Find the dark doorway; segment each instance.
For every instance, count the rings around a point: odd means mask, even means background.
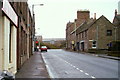
[[[79,52],[79,46],[80,46],[79,42],[77,42],[77,49]]]
[[[81,50],[84,51],[84,42],[82,42],[81,45]]]

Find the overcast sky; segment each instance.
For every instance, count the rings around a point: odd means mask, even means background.
[[[66,31],[65,33],[66,25],[69,21],[72,22],[73,22],[75,18],[76,20],[77,15],[77,11],[79,10],[83,10],[86,9],[90,11],[90,17],[93,17],[95,12],[98,19],[101,15],[103,15],[112,22],[113,21],[115,9],[118,9],[118,3],[120,0],[28,0],[28,2],[30,7],[30,9],[32,4],[44,4],[44,6],[35,6],[34,9],[36,21],[36,26],[35,24],[36,30],[37,35],[42,35],[44,39],[45,38],[65,38],[66,36]]]

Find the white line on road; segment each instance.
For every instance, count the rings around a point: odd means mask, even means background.
[[[79,68],[75,68],[78,70],[79,70]]]
[[[91,78],[95,79],[94,75],[93,77],[92,75]]]
[[[80,70],[80,72],[83,72],[83,70]]]
[[[76,66],[72,66],[75,68],[76,68]]]
[[[87,73],[85,73],[85,75],[90,75]]]
[[[65,74],[69,74],[66,70],[65,73]]]
[[[91,78],[95,79],[95,77],[94,76],[90,76],[87,72],[86,74],[83,70],[81,70],[75,66],[65,60],[61,58],[59,59],[61,60],[68,64],[72,67],[80,71],[81,72],[82,72],[86,75],[91,77]],[[69,74],[66,70],[65,73],[65,74]],[[56,57],[60,58],[57,56],[56,56]]]

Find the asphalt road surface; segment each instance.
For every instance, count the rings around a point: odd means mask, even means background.
[[[119,61],[115,60],[104,58],[99,57],[88,54],[83,54],[72,52],[67,51],[60,49],[54,50],[56,49],[50,49],[52,50],[48,50],[48,52],[42,52],[42,55],[48,69],[50,76],[52,76],[52,78],[89,78],[93,79],[98,78],[118,78],[118,62]]]

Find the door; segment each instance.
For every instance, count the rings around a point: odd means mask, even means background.
[[[81,45],[81,50],[84,51],[84,42],[82,42]]]

